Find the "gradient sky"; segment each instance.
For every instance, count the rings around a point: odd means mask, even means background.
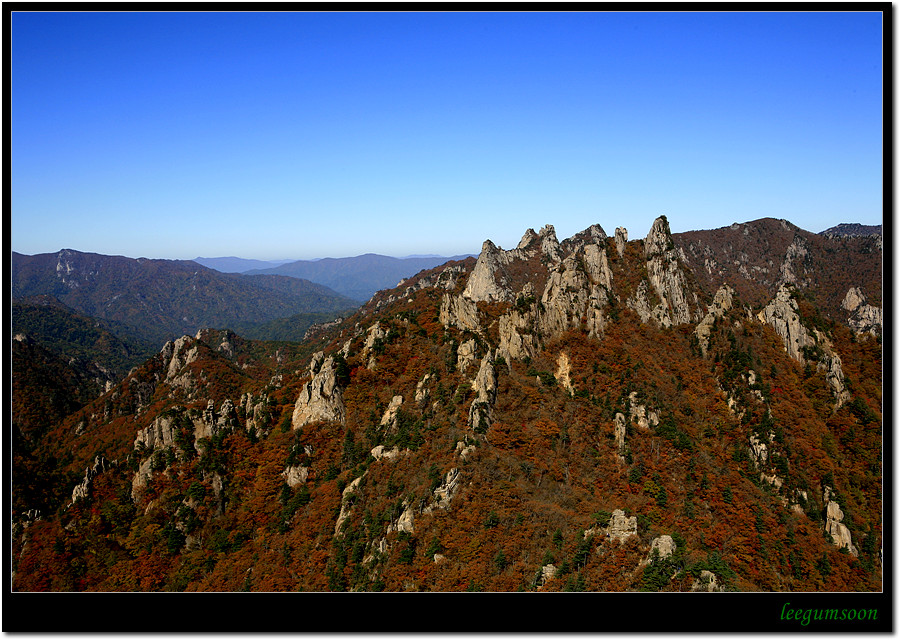
[[[113,255],[178,259],[227,255],[261,259],[340,257],[370,252],[389,255],[477,253],[487,237],[503,248],[513,248],[527,228],[553,224],[560,240],[598,222],[611,235],[617,226],[627,227],[631,238],[644,237],[655,217],[666,214],[673,232],[715,228],[765,217],[783,218],[815,233],[842,222],[881,224],[883,203],[883,16],[880,12],[418,13],[11,13],[11,249],[31,255],[66,248]]]

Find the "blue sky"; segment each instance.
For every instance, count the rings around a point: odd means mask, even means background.
[[[842,222],[881,224],[883,171],[882,14],[876,12],[398,13],[13,13],[11,36],[11,234],[13,250],[31,255],[67,248],[106,254],[177,259],[231,255],[259,259],[339,257],[371,252],[389,255],[478,253],[484,238],[511,249],[527,228],[553,224],[561,240],[597,222],[610,234],[623,225],[632,238],[644,237],[654,218],[665,213],[674,232],[714,228],[765,217],[784,218],[814,233]]]

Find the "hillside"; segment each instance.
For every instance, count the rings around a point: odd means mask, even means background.
[[[413,276],[424,269],[429,269],[452,260],[462,259],[467,256],[441,257],[419,257],[397,258],[375,254],[366,254],[348,258],[328,258],[312,261],[302,260],[267,269],[246,271],[247,275],[260,274],[274,274],[306,279],[324,285],[345,296],[364,303],[379,290],[394,288],[399,281]]]
[[[260,324],[299,313],[336,312],[354,308],[359,304],[319,284],[283,276],[246,276],[220,273],[191,261],[135,259],[63,250],[55,254],[24,255],[13,252],[11,264],[11,290],[13,298],[41,295],[51,295],[81,314],[113,322],[134,337],[161,345],[167,340],[208,327],[226,328],[241,323]]]
[[[527,231],[516,248],[504,250],[487,239],[479,256],[434,267],[376,295],[349,317],[321,328],[302,343],[255,342],[229,331],[203,330],[171,341],[113,389],[54,424],[22,464],[42,469],[42,492],[31,487],[14,508],[14,591],[183,591],[772,592],[799,601],[803,592],[881,592],[884,514],[881,312],[881,248],[865,238],[826,238],[770,218],[715,230],[672,235],[662,216],[642,240],[629,240],[623,227],[610,238],[599,224],[560,242],[552,226]],[[691,620],[675,616],[671,628],[686,630]]]

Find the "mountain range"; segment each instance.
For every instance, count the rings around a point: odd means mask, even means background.
[[[232,256],[228,257],[218,257],[210,258],[198,257],[192,260],[206,267],[225,273],[240,273],[255,269],[265,269],[277,267],[293,261],[291,260],[282,260],[268,261],[242,258]]]
[[[13,252],[11,263],[11,291],[13,299],[39,295],[52,296],[77,312],[113,323],[125,334],[161,345],[167,340],[208,327],[246,329],[300,313],[337,313],[356,308],[359,303],[318,284],[300,279],[274,275],[257,275],[225,274],[190,261],[162,260],[93,254],[64,249],[56,253],[28,256]]]
[[[696,592],[667,623],[688,631],[692,612],[718,607],[699,592],[748,591],[776,593],[779,607],[820,591],[882,594],[885,486],[882,370],[883,248],[881,235],[812,234],[784,220],[766,218],[712,230],[672,234],[666,217],[659,217],[643,239],[630,240],[624,226],[609,235],[598,223],[560,242],[552,225],[525,232],[517,246],[506,250],[485,239],[479,255],[434,266],[377,293],[344,317],[312,327],[300,343],[248,339],[226,323],[177,336],[99,396],[64,415],[47,410],[48,422],[13,458],[13,591],[262,591]],[[54,267],[28,279],[14,269],[14,291],[32,291],[21,282],[41,281],[72,309],[96,269],[67,253],[43,260]],[[14,407],[42,385],[33,376],[15,390]],[[201,271],[208,282],[243,283],[263,275],[217,280]]]
[[[459,260],[469,257],[464,255],[448,257],[432,256],[397,258],[371,253],[353,257],[295,261],[272,268],[247,270],[247,275],[266,274],[288,276],[305,279],[324,285],[345,296],[364,303],[379,290],[395,287],[399,281],[412,276],[424,269],[430,269],[452,260]]]

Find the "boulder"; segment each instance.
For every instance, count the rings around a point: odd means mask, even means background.
[[[651,544],[650,553],[647,559],[652,559],[655,550],[659,559],[664,559],[672,555],[678,547],[670,535],[662,535],[652,540]]]
[[[716,575],[712,572],[707,570],[702,570],[699,578],[692,583],[691,590],[693,592],[713,592],[722,591],[722,587],[718,583]]]
[[[618,509],[613,511],[611,518],[607,527],[607,534],[608,538],[617,539],[620,543],[625,541],[631,536],[638,534],[637,527],[637,516],[626,517],[624,511]]]
[[[298,466],[289,466],[281,474],[285,479],[286,484],[293,488],[306,483],[309,471],[309,467],[296,465]]]

